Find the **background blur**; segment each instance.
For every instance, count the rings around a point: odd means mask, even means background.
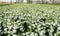
[[[54,4],[60,3],[60,0],[0,0],[0,2],[7,3],[51,3],[49,4],[56,3]]]

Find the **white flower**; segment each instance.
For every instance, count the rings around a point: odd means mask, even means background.
[[[16,29],[16,27],[13,27],[13,29]]]
[[[16,33],[16,30],[13,30],[13,33]]]
[[[56,36],[56,34],[53,35]]]
[[[7,32],[10,34],[10,31]]]
[[[31,35],[26,35],[29,36]]]
[[[26,14],[23,15],[26,16]]]
[[[37,23],[34,24],[37,25]]]
[[[7,28],[4,28],[4,31],[7,31]]]
[[[30,36],[35,36],[34,33],[35,32],[31,32]]]
[[[6,27],[6,24],[2,25],[5,27]]]
[[[0,22],[1,24],[1,20]]]
[[[17,16],[13,18],[15,19],[14,20],[18,17]]]
[[[58,27],[58,30],[60,30],[60,27]]]
[[[45,33],[45,30],[40,31],[43,33]]]
[[[31,26],[27,26],[30,28],[31,28]]]
[[[9,34],[8,36],[10,36]]]
[[[38,28],[38,31],[42,29]]]
[[[7,19],[8,22],[10,22],[10,19]]]
[[[20,28],[20,30],[23,30],[23,28]]]
[[[37,32],[36,34],[35,32],[35,36],[38,36]]]
[[[13,34],[13,36],[17,36],[19,35]]]
[[[23,36],[27,35],[24,33],[23,33]]]
[[[7,22],[7,26],[10,25],[12,24]]]
[[[17,29],[18,27],[18,26],[14,24],[14,25],[13,29]]]
[[[44,31],[41,31],[40,34],[42,36],[44,35]]]
[[[53,32],[54,30],[52,26],[49,27],[51,28],[50,32]]]
[[[31,24],[31,27],[32,25],[34,29],[35,28],[35,24]]]
[[[3,17],[5,18],[6,21],[7,16]]]
[[[40,31],[36,29],[35,29],[36,32]]]
[[[26,32],[26,36],[27,35],[31,32]]]
[[[29,13],[27,16],[31,16]]]
[[[40,28],[41,25],[38,25],[37,28]]]
[[[17,22],[20,22],[20,20],[17,20]]]
[[[13,27],[11,26],[7,26],[9,30]]]

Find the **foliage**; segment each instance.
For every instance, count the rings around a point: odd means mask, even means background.
[[[48,36],[56,36],[54,35],[59,36],[60,34],[60,6],[58,5],[49,5],[43,4],[45,5],[41,4],[14,4],[16,5],[2,6],[0,8],[0,36],[12,36],[10,35],[14,36],[18,36],[16,35],[23,36],[30,36],[28,35],[33,36],[45,36],[43,35]]]

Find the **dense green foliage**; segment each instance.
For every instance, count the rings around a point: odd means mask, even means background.
[[[52,36],[56,34],[56,36],[60,36],[60,28],[59,30],[60,26],[60,5],[54,5],[40,4],[13,4],[15,5],[4,6],[0,6],[0,25],[1,29],[0,27],[0,33],[1,35],[0,36],[6,35],[7,36],[7,35],[12,36],[10,35],[15,34],[19,36],[26,36],[24,35],[28,36],[31,35],[29,36],[41,36],[45,35],[48,36]],[[3,35],[3,33],[4,33],[4,34]],[[34,35],[34,34],[35,34],[36,35]]]

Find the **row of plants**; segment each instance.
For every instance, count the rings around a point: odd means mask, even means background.
[[[16,5],[2,6],[0,8],[0,36],[60,36],[60,6],[54,5],[44,5],[40,4],[42,5],[38,4],[14,4]]]

